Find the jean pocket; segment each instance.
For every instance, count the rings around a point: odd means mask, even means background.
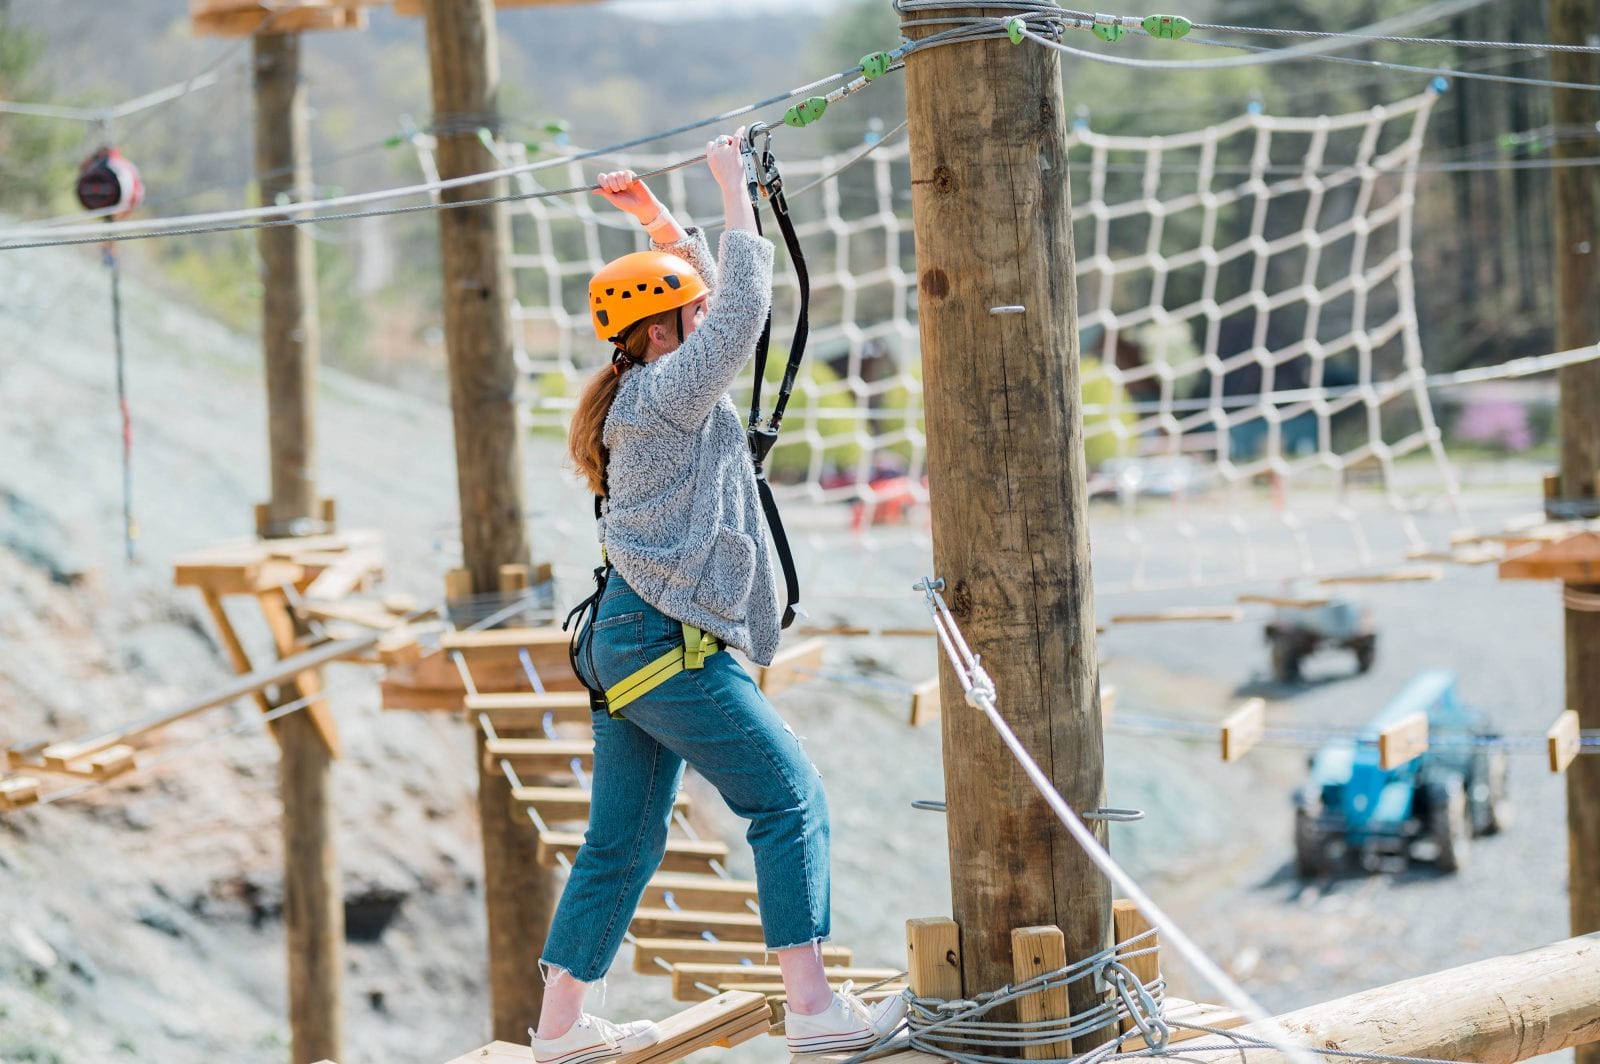
[[[648,664],[644,646],[644,613],[632,612],[602,619],[593,625],[589,637],[589,651],[587,659],[593,671],[593,678],[601,689],[609,689]]]
[[[757,554],[755,541],[750,537],[730,528],[717,528],[712,549],[693,596],[694,603],[721,617],[731,620],[741,620],[748,601],[755,573]]]

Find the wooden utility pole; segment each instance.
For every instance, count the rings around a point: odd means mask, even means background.
[[[456,445],[463,564],[477,594],[496,592],[500,565],[530,561],[523,519],[521,448],[514,399],[516,377],[512,341],[509,225],[502,204],[439,210],[445,321]],[[508,787],[496,763],[486,757],[482,732],[478,733],[479,807],[484,852],[492,1026],[494,1038],[520,1041],[537,1021],[543,987],[538,965],[556,890],[552,873],[537,866],[526,824],[513,821]],[[499,67],[492,0],[424,0],[440,175],[444,180],[496,169],[496,159],[478,138],[479,127],[496,130]],[[444,191],[445,203],[505,194],[507,183],[501,179]]]
[[[1557,314],[1556,349],[1569,350],[1600,342],[1600,174],[1578,162],[1561,168],[1560,161],[1593,155],[1594,133],[1600,129],[1600,97],[1592,92],[1556,88],[1552,90],[1552,118],[1556,133],[1554,184]],[[1561,453],[1559,497],[1569,517],[1600,515],[1600,361],[1591,361],[1559,370]],[[1600,931],[1600,759],[1579,757],[1567,771],[1570,916],[1574,935]],[[1566,682],[1567,707],[1578,711],[1580,729],[1600,729],[1600,612],[1582,609],[1569,597],[1565,610]],[[1592,0],[1549,0],[1551,43],[1600,45],[1600,11]],[[1551,52],[1551,79],[1593,85],[1600,83],[1600,55]],[[1590,1043],[1576,1050],[1577,1064],[1600,1064],[1600,1047]],[[1574,590],[1596,594],[1600,586],[1578,586]]]
[[[906,71],[935,568],[951,610],[997,686],[999,710],[1070,805],[1081,814],[1103,806],[1104,784],[1094,607],[1090,571],[1070,201],[1059,56],[1030,42],[1015,46],[1003,39],[942,46],[908,55]],[[1100,951],[1111,942],[1111,889],[1045,805],[982,715],[965,705],[952,673],[944,672],[942,718],[954,917],[960,928],[964,994],[992,990],[1012,980],[1012,929],[1052,924],[1063,931],[1069,961]],[[1082,1011],[1100,999],[1089,979],[1072,984],[1071,1011]],[[908,20],[908,37],[918,39],[938,29]],[[1075,1053],[1106,1039],[1092,1034],[1074,1041]]]
[[[263,345],[266,367],[271,490],[263,532],[270,537],[311,532],[317,497],[315,482],[315,384],[320,354],[315,252],[310,232],[299,226],[262,228],[257,235],[263,285]],[[307,94],[300,67],[300,34],[274,33],[270,29],[253,37],[256,116],[255,142],[261,204],[312,199]]]
[[[285,931],[287,940],[289,1010],[294,1064],[342,1058],[342,1006],[344,915],[334,834],[331,773],[335,753],[309,711],[289,714],[272,725],[281,745],[280,784],[283,809]],[[263,344],[267,377],[271,494],[261,532],[267,536],[299,535],[315,530],[314,400],[319,351],[315,253],[309,232],[294,225],[258,231],[263,285]],[[274,33],[269,28],[253,37],[256,116],[256,165],[262,204],[311,199],[308,109],[297,32]],[[298,681],[278,687],[278,705],[312,694],[320,676],[311,672],[304,687]],[[280,655],[292,654],[295,634],[287,609],[273,631]]]

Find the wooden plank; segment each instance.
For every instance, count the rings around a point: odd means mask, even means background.
[[[7,811],[15,810],[38,801],[40,792],[40,783],[36,778],[25,776],[14,776],[0,780],[0,810]]]
[[[1243,619],[1244,611],[1236,607],[1176,607],[1159,611],[1113,614],[1110,619],[1112,624],[1216,621],[1223,622],[1235,622]]]
[[[1256,696],[1245,701],[1222,721],[1221,728],[1221,756],[1225,763],[1238,760],[1261,740],[1265,727],[1265,700]]]
[[[630,925],[630,931],[636,938],[701,938],[704,932],[710,930],[719,940],[760,943],[764,941],[759,917],[751,912],[746,914],[690,910],[674,911],[666,909],[639,907]]]
[[[1498,573],[1500,579],[1555,580],[1578,584],[1600,584],[1600,532],[1582,531],[1528,552],[1509,557],[1500,563]]]
[[[1428,720],[1426,712],[1420,710],[1410,714],[1381,731],[1378,737],[1380,768],[1386,771],[1404,764],[1418,757],[1428,749]]]
[[[217,628],[226,654],[235,671],[242,675],[252,673],[252,667],[241,640],[227,615],[220,596],[208,587],[201,589],[203,601]],[[262,712],[269,712],[272,707],[263,689],[257,689],[252,697]]]
[[[591,723],[593,718],[588,692],[579,690],[540,693],[530,692],[492,692],[465,696],[464,704],[468,713],[486,713],[497,731],[516,728],[539,728],[549,714],[556,723]]]
[[[910,725],[916,727],[938,719],[941,710],[939,677],[935,676],[913,688],[910,711]]]
[[[559,626],[547,626],[493,629],[476,631],[458,631],[446,634],[441,641],[441,651],[461,650],[471,657],[484,653],[512,651],[522,648],[538,648],[558,646],[564,651],[570,641],[570,633],[562,631]]]
[[[721,863],[727,861],[728,845],[715,840],[669,839],[660,867],[664,871],[695,873],[710,873],[712,862]],[[569,861],[574,860],[583,842],[583,834],[574,832],[546,831],[538,833],[537,860],[542,865],[553,866],[559,863],[559,857],[563,856]]]
[[[821,670],[826,641],[820,638],[814,638],[778,652],[769,666],[756,666],[756,681],[762,692],[770,698],[783,690],[811,679],[805,672]]]
[[[195,14],[191,16],[191,32],[197,36],[244,37],[260,32],[272,35],[324,30],[363,29],[366,25],[365,11],[354,7],[308,6],[284,10],[266,29],[261,29],[270,12],[262,9]]]
[[[1569,767],[1581,751],[1580,716],[1577,711],[1568,709],[1562,712],[1547,732],[1548,761],[1551,773],[1561,773]]]
[[[514,788],[511,793],[513,812],[520,813],[531,806],[547,824],[578,820],[587,822],[590,815],[591,793],[576,786],[524,786]],[[674,809],[687,814],[690,808],[690,797],[681,791],[675,798]]]
[[[1324,586],[1432,582],[1442,579],[1443,574],[1441,568],[1426,566],[1412,566],[1377,573],[1332,575],[1321,578],[1318,583]]]
[[[295,674],[292,682],[298,698],[311,698],[302,711],[315,725],[333,758],[340,757],[342,744],[331,708],[326,699],[316,698],[323,689],[323,679],[319,668],[307,668]],[[279,587],[259,593],[257,597],[281,660],[295,657],[299,634],[284,591]]]
[[[1152,986],[1159,977],[1159,953],[1139,953],[1144,950],[1159,947],[1159,935],[1153,933],[1131,944],[1118,954],[1119,961],[1145,986]],[[1113,938],[1118,943],[1127,942],[1151,930],[1152,926],[1139,908],[1130,899],[1114,899],[1112,908]],[[1124,1018],[1119,1026],[1122,1031],[1132,1030],[1135,1026],[1131,1018]],[[1137,956],[1125,956],[1126,953],[1137,953]]]
[[[755,964],[750,965],[689,962],[675,965],[671,975],[672,993],[675,1000],[699,1000],[716,995],[701,988],[705,986],[720,989],[730,989],[760,986],[783,986],[780,966]],[[899,974],[897,969],[837,967],[826,969],[826,976],[831,986],[837,988],[847,981],[870,983],[895,979]]]
[[[621,1058],[617,1064],[664,1064],[681,1059],[698,1049],[717,1044],[718,1040],[732,1039],[755,1024],[758,1016],[764,1023],[769,1011],[764,995],[741,991],[729,991],[658,1022],[663,1038],[655,1045]]]
[[[1049,925],[1013,929],[1011,938],[1014,985],[1063,968],[1066,964],[1065,941],[1060,928]],[[1020,1021],[1025,1023],[1063,1020],[1068,1014],[1067,990],[1065,984],[1027,994],[1017,1000]],[[1046,1059],[1071,1055],[1071,1039],[1048,1042],[1035,1042],[1022,1047],[1023,1059]]]
[[[1406,557],[1412,561],[1431,561],[1470,566],[1478,566],[1502,560],[1505,554],[1502,550],[1484,545],[1467,545],[1448,550],[1437,550],[1424,548],[1408,551]]]
[[[397,676],[393,670],[380,681],[381,709],[389,711],[458,712],[464,708],[465,693],[459,686],[452,688],[424,687],[408,682],[403,675]]]
[[[1327,606],[1332,600],[1326,597],[1307,597],[1261,593],[1245,593],[1237,596],[1236,601],[1242,604],[1252,604],[1286,608],[1316,608]]]
[[[485,771],[500,771],[499,762],[504,760],[520,776],[564,776],[570,774],[572,762],[576,760],[584,771],[591,771],[593,766],[593,739],[533,739],[505,738],[487,741],[484,755],[494,763],[485,763]]]
[[[666,894],[671,893],[675,905],[680,908],[697,910],[745,913],[753,911],[749,904],[756,900],[756,884],[752,881],[732,879],[717,875],[660,871],[656,873],[648,883],[640,904],[647,907],[666,907]]]
[[[763,964],[775,955],[760,942],[710,942],[702,940],[677,938],[634,938],[634,971],[641,974],[658,975],[668,974],[671,965],[692,963],[729,964]],[[853,952],[847,948],[825,943],[821,947],[824,964],[830,966],[848,966],[852,962]]]
[[[909,985],[916,996],[953,1000],[962,997],[960,929],[954,920],[946,917],[910,918],[906,923],[906,942]]]
[[[174,586],[208,589],[217,595],[256,594],[266,590],[298,583],[305,575],[304,568],[292,562],[280,559],[264,558],[258,561],[240,565],[208,563],[186,564],[181,561],[174,566]]]

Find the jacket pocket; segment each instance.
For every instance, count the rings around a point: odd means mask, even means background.
[[[716,531],[711,551],[693,596],[693,603],[719,616],[731,620],[741,620],[752,588],[756,565],[756,544],[752,538],[732,529],[719,527]]]

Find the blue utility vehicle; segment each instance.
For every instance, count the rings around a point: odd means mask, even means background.
[[[1310,779],[1295,795],[1295,869],[1300,878],[1311,878],[1332,871],[1340,859],[1353,854],[1369,869],[1389,858],[1428,858],[1442,871],[1456,871],[1465,863],[1473,836],[1492,834],[1508,826],[1510,811],[1506,796],[1506,756],[1481,713],[1461,703],[1454,672],[1438,668],[1420,673],[1366,725],[1357,738],[1331,741],[1319,748],[1310,760]],[[1379,733],[1420,710],[1428,715],[1428,750],[1411,760],[1386,770],[1380,766]]]

